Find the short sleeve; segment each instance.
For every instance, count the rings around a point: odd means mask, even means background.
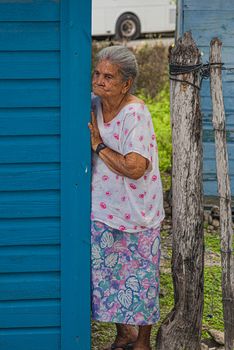
[[[127,155],[129,153],[134,152],[140,154],[151,162],[152,162],[153,152],[155,149],[156,143],[154,131],[151,116],[148,110],[145,105],[140,105],[140,107],[135,108],[126,116],[123,131],[124,135],[123,140],[123,148],[122,146],[123,155]]]

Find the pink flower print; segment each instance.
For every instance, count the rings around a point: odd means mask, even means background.
[[[150,147],[153,148],[155,146],[151,143],[150,142]]]
[[[160,211],[158,209],[157,214],[157,216],[160,216]]]
[[[138,226],[134,226],[134,230],[137,230]]]
[[[113,133],[115,134],[113,135],[116,140],[119,140],[119,135],[117,133]]]
[[[108,219],[112,220],[113,219],[113,215],[109,214],[108,217]]]
[[[95,219],[94,218],[94,214],[92,212],[91,214],[91,220]]]
[[[120,125],[120,121],[117,121],[117,123],[115,123],[119,126]]]
[[[126,227],[124,225],[120,225],[122,226],[119,226],[119,230],[122,231],[126,230]]]
[[[126,197],[124,196],[122,196],[121,199],[121,201],[125,202],[126,201]]]
[[[108,127],[106,128],[110,127],[111,123],[104,123],[104,127]]]
[[[124,134],[127,135],[129,131],[128,129],[125,129]]]
[[[138,234],[140,235],[138,241],[138,251],[141,256],[145,258],[148,258],[150,256],[151,250],[151,246],[152,244],[150,238],[146,237],[145,236],[143,231],[142,233]]]
[[[145,212],[143,211],[141,211],[141,214],[144,218],[145,216]]]
[[[126,213],[125,215],[125,219],[128,220],[130,220],[131,216],[129,213]]]
[[[143,199],[145,195],[142,193],[140,195],[139,193],[139,198],[142,199]]]
[[[100,206],[102,209],[106,209],[107,206],[106,205],[104,202],[100,202]]]
[[[153,182],[157,181],[157,176],[155,175],[152,176],[152,181],[155,181]]]
[[[145,229],[147,227],[143,226],[140,226],[141,229]]]
[[[155,193],[152,197],[153,201],[154,200],[156,199],[156,195]]]
[[[130,142],[129,145],[130,148],[134,147],[133,146],[132,142]]]
[[[102,178],[103,181],[105,181],[109,180],[109,177],[107,175],[103,175]]]
[[[149,207],[149,211],[151,211],[153,209],[153,205],[151,204]]]
[[[144,180],[148,179],[147,178],[147,175],[144,175]]]
[[[140,135],[139,137],[139,141],[142,142],[144,138],[143,135]]]
[[[116,180],[120,179],[119,178],[119,175],[116,175]]]
[[[141,116],[139,115],[137,115],[137,120],[140,121],[141,120]]]
[[[156,138],[155,134],[152,135],[152,140],[155,140]]]
[[[133,107],[132,106],[128,108],[130,110],[128,111],[133,110]]]
[[[105,194],[108,196],[111,196],[111,192],[109,191],[108,190]]]
[[[135,184],[134,183],[130,183],[129,185],[131,189],[135,190],[137,188]]]

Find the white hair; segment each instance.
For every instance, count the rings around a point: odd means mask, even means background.
[[[130,79],[134,80],[131,88],[129,92],[133,92],[135,88],[138,74],[138,66],[135,55],[128,48],[124,46],[117,45],[113,45],[105,48],[98,52],[97,57],[97,61],[108,60],[113,64],[115,64],[119,66],[119,70],[123,78],[123,81],[127,81]]]

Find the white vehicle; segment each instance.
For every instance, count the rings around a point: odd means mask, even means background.
[[[118,39],[126,38],[127,39],[135,39],[144,33],[150,33],[171,32],[175,30],[176,9],[175,0],[92,0],[92,35],[95,36],[113,35]]]

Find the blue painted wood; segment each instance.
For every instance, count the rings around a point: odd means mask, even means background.
[[[55,162],[60,162],[60,138],[57,136],[28,136],[26,137],[14,136],[0,138],[0,147],[1,151],[0,156],[0,163],[35,163],[42,162],[40,163]]]
[[[49,299],[60,298],[60,272],[41,272],[33,273],[9,273],[11,274],[4,273],[0,274],[0,298],[3,302],[3,300],[12,300]],[[1,339],[0,342],[1,345]]]
[[[17,350],[23,349],[24,350],[56,350],[60,349],[60,327],[50,327],[49,329],[45,328],[34,328],[8,329],[0,330],[0,345],[2,349],[16,350],[16,343],[17,345]],[[33,348],[31,347],[33,343]]]
[[[31,246],[27,246],[14,246],[0,247],[0,273],[6,273],[27,272],[60,271],[60,245],[54,245]]]
[[[201,10],[196,12],[188,10],[184,10],[184,31],[192,30],[192,34],[198,45],[203,45],[201,46],[209,45],[211,39],[218,36],[225,46],[233,46],[234,25],[233,24],[233,11],[213,11],[205,10]]]
[[[51,79],[60,78],[60,55],[59,51],[18,51],[14,52],[10,51],[11,52],[1,52],[0,59],[0,79]]]
[[[29,80],[14,80],[0,80],[0,108],[13,107],[58,107],[60,104],[59,87],[60,89],[59,80],[55,79]],[[14,99],[11,97],[14,96]]]
[[[36,245],[59,244],[60,242],[60,222],[59,218],[22,218],[14,219],[0,219],[0,246],[23,245]]]
[[[31,108],[0,108],[0,136],[19,135],[56,135],[60,134],[60,113],[59,108],[47,108],[43,107],[39,108]],[[14,128],[11,126],[14,125]]]
[[[17,192],[0,192],[0,218],[19,218],[42,217],[59,217],[60,214],[59,205],[60,196],[58,191],[29,191],[21,192],[15,191]]]
[[[60,189],[60,163],[54,163],[24,164],[0,164],[0,191],[27,190],[45,190]]]
[[[90,64],[91,52],[91,1],[62,0],[61,7],[61,127],[61,249],[61,350],[85,350],[90,349],[90,229],[90,155],[89,132],[87,124],[90,119],[90,76],[91,68]]]
[[[184,7],[185,9],[196,10],[213,10],[217,11],[217,14],[220,11],[225,11],[234,10],[234,5],[233,0],[225,0],[225,4],[223,1],[224,0],[206,0],[208,1],[200,0],[195,0],[197,1],[191,0],[184,0]]]
[[[0,3],[0,21],[59,21],[60,11],[60,1],[50,0],[34,0],[32,1],[15,1],[9,2],[5,1]]]
[[[2,301],[0,303],[0,328],[8,328],[31,327],[51,327],[60,325],[60,301],[56,299],[50,299],[42,300],[44,299],[40,300]]]
[[[24,50],[32,51],[30,50],[37,51],[46,50],[50,51],[59,50],[60,48],[59,33],[60,33],[59,26],[59,22],[0,22],[0,43],[1,41],[0,51],[26,51]]]

